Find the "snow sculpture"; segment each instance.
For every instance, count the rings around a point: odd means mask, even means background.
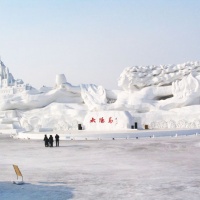
[[[124,70],[120,76],[121,77],[126,76],[129,81],[127,85],[123,84],[124,89],[131,89],[131,87],[141,89],[145,87],[154,85],[158,86],[167,85],[171,85],[174,81],[178,80],[182,80],[183,78],[191,73],[195,76],[200,74],[200,63],[198,62],[189,62],[185,63],[176,65],[163,65],[157,66],[153,65],[144,67],[145,66],[139,66],[129,67]]]
[[[98,105],[106,104],[106,94],[105,90],[102,86],[98,86],[91,84],[86,84],[88,85],[82,84],[81,85],[81,96],[86,104],[90,110],[92,110]]]
[[[1,93],[8,94],[13,94],[24,91],[25,90],[29,90],[33,88],[28,84],[24,84],[22,80],[20,79],[15,80],[13,76],[9,71],[9,70],[0,59],[0,83]]]
[[[199,104],[200,92],[200,65],[197,61],[193,63],[187,63],[179,65],[161,66],[137,67],[130,67],[125,69],[120,76],[118,84],[123,90],[123,92],[119,93],[117,100],[115,103],[117,107],[125,105],[125,108],[132,109],[138,112],[147,112],[151,110],[157,109],[161,109],[169,110],[173,108],[186,106],[191,105]]]
[[[5,87],[14,85],[15,81],[11,73],[9,73],[9,69],[5,66],[1,60],[0,61],[0,77],[1,81],[0,83],[1,87]]]
[[[176,129],[176,122],[172,120],[168,121],[168,128],[174,129],[175,127]]]
[[[199,105],[200,103],[199,98],[200,100],[200,75],[199,75],[195,77],[191,74],[188,75],[181,80],[178,80],[172,83],[172,91],[173,97],[170,98],[165,100],[166,101],[160,101],[158,107],[161,109],[169,110],[173,108],[178,108],[191,105]]]
[[[176,65],[144,66],[137,66],[125,68],[118,81],[119,90],[108,90],[100,86],[93,84],[82,84],[74,86],[68,82],[64,74],[56,75],[55,87],[42,87],[39,91],[27,84],[24,84],[22,80],[16,80],[0,59],[0,129],[16,129],[28,131],[60,130],[77,129],[79,124],[85,124],[85,128],[91,129],[91,128],[104,130],[109,128],[102,123],[99,129],[96,125],[91,126],[86,123],[86,118],[89,122],[91,116],[96,116],[98,122],[103,115],[107,119],[112,114],[120,113],[119,116],[124,116],[128,113],[129,117],[119,126],[108,126],[114,129],[120,129],[124,127],[131,127],[136,121],[139,128],[144,128],[144,125],[148,125],[152,129],[181,128],[190,128],[199,127],[200,115],[200,62],[189,62]],[[15,116],[7,115],[11,111],[15,111]]]
[[[73,86],[69,83],[65,83],[61,86],[64,88],[69,92],[79,95],[82,99],[85,104],[87,105],[88,109],[89,110],[93,110],[100,105],[104,105],[107,103],[106,94],[106,90],[101,86],[97,86],[93,84],[82,84],[79,86]]]
[[[195,123],[196,128],[200,128],[200,120],[194,120],[194,125]]]
[[[57,75],[56,76],[56,87],[58,87],[67,82],[66,78],[64,74],[59,74]]]

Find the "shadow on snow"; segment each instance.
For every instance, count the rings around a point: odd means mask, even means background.
[[[39,182],[38,185],[25,182],[23,185],[18,185],[14,184],[11,182],[0,182],[0,199],[3,200],[22,200],[20,199],[27,200],[35,199],[40,200],[55,200],[55,199],[59,200],[63,200],[72,199],[73,197],[73,188],[67,187],[66,183],[62,182]]]

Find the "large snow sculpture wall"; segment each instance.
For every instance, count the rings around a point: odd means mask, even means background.
[[[189,62],[177,65],[143,66],[137,66],[125,68],[121,74],[118,82],[119,90],[109,90],[94,84],[82,84],[75,86],[68,82],[64,74],[56,75],[55,85],[52,87],[43,87],[38,90],[32,87],[28,84],[24,84],[20,79],[15,80],[7,67],[0,60],[0,132],[7,131],[13,132],[22,131],[53,131],[74,129],[78,129],[78,124],[83,124],[85,129],[90,130],[117,130],[130,128],[134,121],[138,123],[138,128],[144,128],[144,125],[148,125],[152,129],[192,128],[199,127],[200,117],[200,66],[199,62]],[[12,112],[16,114],[12,116],[8,114]],[[95,124],[92,120],[96,120]]]

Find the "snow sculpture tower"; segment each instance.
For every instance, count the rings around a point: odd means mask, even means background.
[[[5,95],[9,94],[13,94],[25,91],[26,90],[30,90],[33,88],[28,84],[24,84],[23,80],[19,79],[17,79],[15,80],[12,74],[11,72],[10,74],[8,67],[7,68],[1,60],[1,57],[0,59],[0,94]]]
[[[10,86],[14,86],[13,85],[15,81],[12,75],[9,71],[8,66],[7,68],[1,60],[1,57],[0,59],[0,86],[1,88]]]
[[[67,82],[66,78],[64,74],[60,74],[56,75],[56,87],[58,87],[63,84]]]

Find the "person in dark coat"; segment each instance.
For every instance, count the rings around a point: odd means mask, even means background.
[[[59,145],[59,135],[57,134],[55,136],[56,144],[57,148]]]
[[[49,140],[50,147],[53,147],[53,143],[54,141],[52,135],[50,135]]]
[[[50,146],[49,145],[49,140],[46,134],[44,137],[45,148],[46,147]]]

